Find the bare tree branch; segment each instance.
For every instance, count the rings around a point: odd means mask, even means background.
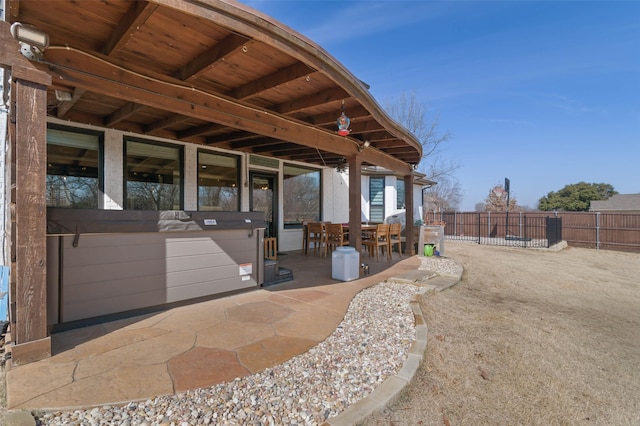
[[[415,92],[401,94],[399,98],[387,100],[384,104],[387,112],[408,130],[421,142],[423,149],[423,156],[418,168],[429,179],[438,183],[426,191],[425,206],[425,211],[437,211],[454,210],[458,208],[462,200],[463,192],[455,173],[459,166],[450,161],[444,161],[438,155],[442,144],[450,140],[452,135],[449,131],[441,132],[439,126],[439,116],[429,117],[427,105],[417,99]]]

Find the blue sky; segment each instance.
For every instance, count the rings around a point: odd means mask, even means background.
[[[326,1],[252,1],[244,3],[276,19],[319,44],[357,77],[371,86],[370,91],[379,103],[413,92],[429,109],[429,117],[439,117],[441,131],[451,131],[452,138],[441,151],[441,157],[459,165],[456,175],[464,192],[461,210],[473,210],[476,204],[485,200],[491,188],[509,178],[512,198],[516,197],[520,205],[536,207],[538,200],[549,192],[580,181],[611,184],[620,193],[640,193],[640,1]]]

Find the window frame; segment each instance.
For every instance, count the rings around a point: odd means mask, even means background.
[[[123,210],[140,211],[149,211],[149,210],[145,210],[129,208],[127,185],[129,181],[128,178],[128,142],[131,142],[164,147],[176,149],[178,152],[179,176],[180,181],[179,210],[184,210],[185,186],[184,146],[179,144],[175,144],[148,139],[129,136],[125,136],[123,139],[123,171],[122,175],[123,193]],[[152,211],[167,211],[165,210],[150,210]]]
[[[289,167],[300,169],[307,170],[311,173],[318,173],[318,209],[317,213],[318,217],[317,221],[323,221],[323,186],[322,182],[323,176],[323,169],[285,162],[283,162],[282,174],[283,196],[282,205],[283,211],[286,210],[285,203],[286,182],[287,178],[286,168]],[[309,221],[309,219],[304,219],[300,222],[287,222],[283,215],[283,229],[302,229],[305,222]],[[299,177],[303,175],[295,175]]]
[[[405,183],[404,179],[398,178],[396,177],[396,210],[402,210],[406,209],[406,200]]]
[[[196,177],[197,181],[196,185],[197,197],[197,207],[198,211],[209,211],[207,210],[201,210],[202,207],[200,203],[200,173],[202,169],[200,159],[200,154],[213,155],[235,159],[236,171],[236,186],[237,190],[236,199],[236,209],[231,211],[239,212],[241,209],[241,202],[243,194],[241,182],[242,170],[242,163],[240,155],[229,153],[222,153],[222,152],[198,149],[196,158],[197,168],[197,175]]]
[[[47,123],[47,133],[46,137],[47,153],[47,165],[49,165],[48,146],[49,148],[49,130],[55,130],[65,132],[85,135],[96,136],[98,144],[98,177],[97,175],[98,183],[98,196],[96,209],[104,209],[104,191],[105,185],[104,178],[105,174],[104,167],[104,132],[96,130],[70,126],[53,123]],[[76,207],[67,207],[47,204],[45,198],[46,207],[65,208],[73,209]],[[45,194],[49,192],[48,185],[45,183]],[[47,171],[45,179],[50,175]]]
[[[385,198],[386,180],[384,176],[369,176],[369,222],[378,223],[384,222],[385,216]],[[374,204],[374,196],[372,192],[373,187],[372,183],[375,181],[382,181],[382,185],[380,193],[382,194],[382,198],[381,203]],[[374,207],[381,207],[381,220],[374,219],[372,212]]]

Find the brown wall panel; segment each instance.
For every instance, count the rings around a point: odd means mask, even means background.
[[[121,312],[151,307],[258,286],[259,281],[257,244],[258,232],[249,237],[247,230],[236,230],[110,234],[80,235],[77,248],[73,246],[74,237],[70,235],[63,236],[62,251],[59,256],[61,267],[61,322],[68,322]],[[240,264],[252,264],[251,274],[241,274]],[[48,284],[55,287],[55,277],[51,277]],[[49,249],[55,250],[55,244],[50,242]],[[60,237],[49,236],[49,240]],[[51,254],[51,259],[59,257]]]

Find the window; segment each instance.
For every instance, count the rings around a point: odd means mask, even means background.
[[[56,127],[48,127],[47,132],[47,159],[46,200],[47,206],[75,208],[99,208],[99,197],[103,189],[101,181],[101,133]]]
[[[301,228],[304,221],[317,221],[321,220],[321,174],[320,170],[285,164],[283,170],[284,175],[283,180],[283,190],[284,198],[283,202],[284,222],[284,228]]]
[[[369,221],[376,223],[384,223],[384,201],[385,177],[370,177],[369,182],[370,206],[370,214]]]
[[[126,208],[134,210],[182,210],[182,149],[174,146],[148,143],[136,140],[126,140],[125,167],[125,178]]]
[[[396,181],[397,200],[396,207],[399,210],[404,210],[406,206],[405,203],[405,183],[403,179],[397,178]]]
[[[201,211],[210,211],[214,210],[225,211],[239,211],[240,207],[239,186],[239,157],[230,155],[206,152],[198,152],[198,209]]]

